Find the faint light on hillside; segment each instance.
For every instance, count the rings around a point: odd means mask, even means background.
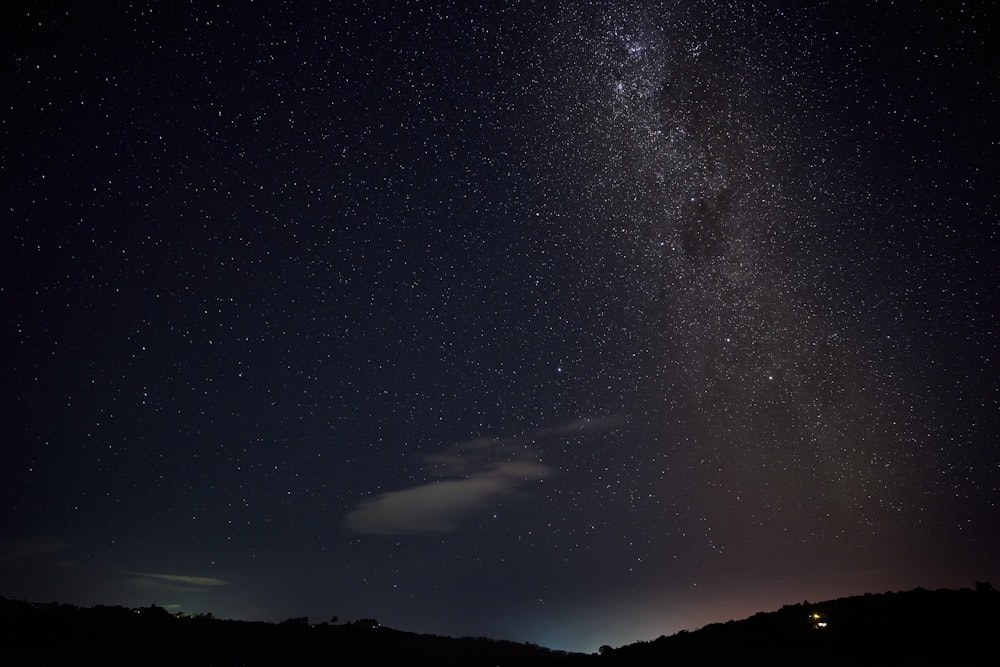
[[[826,620],[822,620],[824,619],[824,615],[818,612],[812,612],[809,616],[813,629],[822,629],[827,628],[828,624]]]

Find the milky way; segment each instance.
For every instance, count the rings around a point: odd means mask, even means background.
[[[890,529],[903,510],[919,509],[904,489],[920,473],[907,464],[925,446],[916,407],[899,397],[899,382],[864,343],[868,314],[853,294],[836,293],[827,276],[845,273],[850,257],[829,255],[831,214],[817,208],[811,189],[843,187],[815,155],[824,141],[790,62],[782,62],[779,39],[760,37],[780,30],[780,14],[693,3],[682,8],[597,6],[568,11],[553,29],[552,61],[544,64],[552,96],[543,98],[553,131],[547,154],[556,181],[573,188],[580,200],[581,253],[597,260],[582,270],[596,297],[586,306],[605,310],[620,327],[625,347],[640,356],[622,383],[635,393],[633,425],[644,434],[644,454],[667,450],[671,472],[649,488],[671,508],[688,492],[712,501],[705,538],[716,549],[773,548],[819,540],[876,541],[879,530]]]

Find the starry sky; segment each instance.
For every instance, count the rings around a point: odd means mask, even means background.
[[[464,1],[15,3],[4,11],[0,258],[2,464],[0,468],[0,594],[39,601],[160,606],[251,620],[375,618],[393,628],[450,635],[482,635],[586,652],[801,602],[869,592],[1000,582],[1000,369],[998,361],[1000,118],[996,19],[987,2]]]

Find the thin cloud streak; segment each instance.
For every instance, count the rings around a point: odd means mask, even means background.
[[[63,541],[57,539],[45,537],[32,537],[24,539],[11,540],[0,542],[0,565],[28,561],[37,561],[37,559],[68,550],[70,545]]]
[[[227,581],[212,577],[173,574],[151,573],[128,571],[124,573],[133,577],[128,580],[128,585],[149,590],[169,592],[204,592],[216,587],[229,585]]]

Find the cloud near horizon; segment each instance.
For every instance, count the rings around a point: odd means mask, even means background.
[[[451,532],[458,529],[461,520],[506,498],[515,495],[524,484],[537,482],[554,470],[543,464],[522,444],[546,437],[581,431],[606,430],[621,422],[618,417],[575,420],[558,426],[504,438],[478,437],[424,458],[425,462],[435,473],[459,478],[437,480],[409,488],[385,493],[359,503],[345,518],[346,527],[361,533],[389,535],[428,532]]]
[[[128,571],[124,573],[131,577],[128,581],[129,585],[142,589],[169,592],[204,592],[216,587],[229,585],[227,581],[212,577],[173,574],[151,573]]]

